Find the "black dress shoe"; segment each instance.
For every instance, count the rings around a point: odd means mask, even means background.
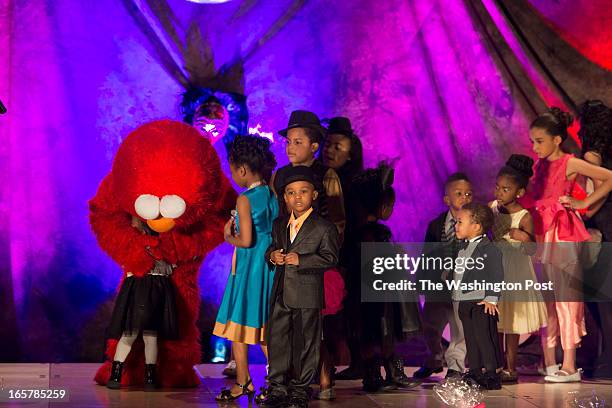
[[[480,370],[470,370],[461,376],[462,379],[466,382],[471,385],[476,386],[480,389],[486,389],[486,382],[484,376]]]
[[[112,389],[119,389],[121,386],[122,371],[124,363],[117,361],[113,361],[111,371],[111,375],[109,380],[106,385],[107,388]]]
[[[257,404],[261,407],[272,408],[276,408],[285,407],[289,401],[289,399],[287,395],[269,392],[264,398],[260,400],[256,400]]]
[[[460,378],[462,375],[462,373],[456,370],[452,369],[448,369],[446,374],[445,377],[446,378]]]
[[[429,377],[433,374],[436,373],[440,373],[443,371],[443,367],[432,368],[424,367],[420,367],[413,375],[414,378],[423,379]]]
[[[309,399],[306,397],[301,396],[297,397],[292,397],[290,398],[288,404],[284,407],[291,408],[307,408],[309,404]]]
[[[486,373],[483,375],[483,379],[482,383],[483,387],[484,388],[488,390],[498,390],[502,389],[502,384],[500,375],[494,372],[490,373]]]

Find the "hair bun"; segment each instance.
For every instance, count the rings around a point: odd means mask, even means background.
[[[246,164],[252,171],[260,174],[264,180],[268,181],[274,168],[276,167],[276,160],[274,154],[270,149],[270,141],[266,138],[254,135],[239,135],[234,138],[229,151],[229,162],[238,165]]]
[[[551,107],[549,111],[559,122],[567,128],[572,124],[574,119],[572,115],[568,112],[566,112],[557,107]]]
[[[533,176],[533,166],[534,162],[533,159],[527,156],[519,154],[512,154],[505,165],[513,169],[528,179]]]
[[[588,100],[579,106],[578,111],[578,117],[581,122],[581,129],[584,122],[597,122],[601,121],[606,122],[610,120],[612,114],[612,110],[601,101],[599,100]]]
[[[257,138],[256,146],[263,152],[267,151],[270,147],[270,141],[266,138],[262,137],[258,137],[260,138]]]

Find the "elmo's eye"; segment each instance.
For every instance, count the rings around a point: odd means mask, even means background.
[[[180,196],[174,195],[167,195],[162,197],[160,205],[160,212],[163,217],[175,219],[180,217],[185,212],[186,208],[186,204],[184,200]]]
[[[152,220],[158,218],[160,211],[160,201],[158,197],[154,195],[148,194],[143,194],[138,197],[135,201],[134,206],[136,213],[141,217],[146,220]]]

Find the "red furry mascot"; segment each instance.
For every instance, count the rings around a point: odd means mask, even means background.
[[[143,125],[128,135],[119,148],[113,163],[111,172],[103,179],[95,196],[90,202],[90,222],[101,248],[123,268],[122,284],[131,276],[141,278],[154,269],[156,260],[162,260],[173,266],[174,270],[169,278],[174,288],[178,335],[178,340],[159,339],[157,361],[158,383],[166,387],[195,387],[201,382],[193,367],[201,362],[199,331],[195,324],[199,314],[200,296],[198,282],[198,272],[205,256],[223,241],[223,228],[236,201],[236,194],[221,169],[219,159],[211,144],[193,128],[183,123],[169,120],[160,120]],[[142,385],[145,371],[143,340],[137,338],[124,364],[121,385]],[[109,381],[112,361],[115,355],[118,338],[108,340],[106,354],[109,359],[100,368],[95,377],[96,382],[103,385]],[[154,230],[154,234],[145,234],[134,222]],[[139,201],[144,201],[149,207],[137,211]]]

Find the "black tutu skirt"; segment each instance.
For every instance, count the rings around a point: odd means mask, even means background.
[[[141,278],[131,276],[124,280],[116,300],[108,332],[110,338],[119,339],[124,332],[135,334],[145,331],[156,331],[159,338],[170,339],[178,339],[178,328],[174,288],[170,278],[166,276],[148,274]]]

